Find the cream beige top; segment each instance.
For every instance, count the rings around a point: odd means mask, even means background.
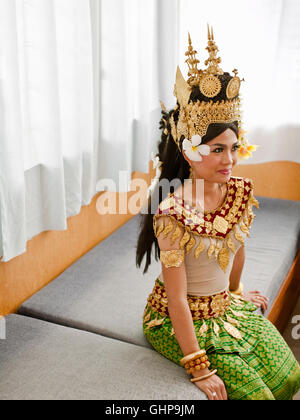
[[[227,195],[222,205],[213,211],[201,213],[196,209],[187,203],[180,197],[173,193],[160,203],[158,210],[153,219],[153,226],[156,237],[162,234],[166,237],[170,235],[171,243],[179,242],[180,249],[185,249],[185,264],[187,280],[187,294],[197,296],[207,296],[222,292],[229,288],[229,278],[235,254],[244,243],[247,236],[250,236],[250,226],[255,216],[252,211],[253,204],[258,208],[259,204],[253,195],[253,181],[247,178],[231,177],[227,184]],[[160,278],[163,283],[162,272]]]

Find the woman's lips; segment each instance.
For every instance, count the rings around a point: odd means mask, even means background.
[[[231,173],[231,169],[227,169],[229,170],[221,170],[217,172],[221,173],[223,173],[221,174],[227,175]]]

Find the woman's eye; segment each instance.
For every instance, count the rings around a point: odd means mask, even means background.
[[[213,151],[216,153],[221,153],[224,149],[222,148],[218,148]],[[240,147],[241,146],[237,144],[233,146],[233,151],[235,151],[239,149]]]

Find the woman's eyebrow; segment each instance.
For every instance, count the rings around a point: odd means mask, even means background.
[[[224,144],[218,143],[214,143],[216,144],[211,144],[211,146],[221,146],[226,148],[227,146]],[[232,145],[233,146],[237,144],[239,143],[237,142]]]

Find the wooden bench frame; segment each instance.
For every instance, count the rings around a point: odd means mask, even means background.
[[[277,328],[282,334],[296,305],[300,294],[300,251],[299,251],[287,275],[273,304],[269,313],[268,318]]]

